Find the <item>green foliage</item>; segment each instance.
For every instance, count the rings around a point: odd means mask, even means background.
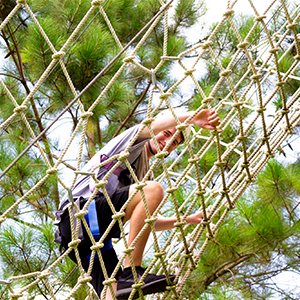
[[[201,258],[200,265],[188,282],[184,296],[188,299],[265,299],[272,294],[271,288],[256,285],[268,278],[264,268],[270,269],[271,274],[277,274],[282,269],[298,270],[299,246],[299,214],[298,201],[300,190],[299,163],[285,167],[274,160],[269,163],[258,178],[257,182],[225,221]],[[53,212],[57,209],[60,197],[60,189],[55,176],[51,177],[28,196],[20,205],[9,212],[5,226],[1,224],[0,243],[1,278],[44,270],[58,257],[58,247],[53,241]],[[22,9],[2,31],[1,47],[6,56],[3,79],[18,104],[22,103],[52,60],[53,50],[26,11]],[[93,153],[111,139],[115,132],[130,127],[143,117],[139,112],[143,110],[148,99],[147,89],[152,80],[150,75],[133,65],[122,72],[110,90],[101,100],[93,112],[88,129],[88,156]],[[77,94],[121,51],[102,16],[95,10],[87,22],[95,18],[88,28],[83,27],[75,38],[77,42],[70,48],[66,49],[66,55],[63,59]],[[91,0],[28,0],[28,3],[55,50],[59,51],[91,6]],[[30,99],[24,112],[36,137],[49,123],[75,97],[59,64],[54,71],[46,78],[38,92]],[[40,153],[33,147],[0,181],[0,213],[4,212],[43,178],[48,167]],[[161,0],[120,0],[107,2],[105,9],[123,48],[136,34],[159,10]],[[173,23],[168,25],[167,55],[174,56],[183,51],[187,42],[186,29],[191,28],[205,11],[204,1],[178,0],[174,8]],[[1,134],[0,153],[0,167],[1,171],[34,139],[19,114]],[[137,61],[150,69],[156,66],[162,56],[164,24],[162,19],[141,48],[135,55]],[[224,69],[228,67],[239,43],[230,22],[226,21],[214,38],[213,50]],[[93,84],[81,98],[84,108],[88,108],[97,98],[123,63],[124,54]],[[260,24],[247,36],[255,21],[251,16],[234,16],[233,21],[242,39],[256,46],[264,36],[258,35],[261,29]],[[68,258],[52,271],[57,279],[57,288],[67,277],[64,290],[73,288],[80,274]],[[206,63],[205,74],[198,80],[206,96],[214,89],[221,69],[207,53],[204,57]],[[52,153],[60,153],[55,139],[46,134],[39,142],[51,166],[55,165]],[[1,86],[0,118],[3,122],[13,113],[15,106]],[[164,90],[172,84],[172,62],[168,62],[161,67],[156,76]],[[202,178],[215,162],[216,148],[212,147],[199,162],[199,173]],[[230,143],[239,132],[239,120],[236,116],[222,134],[223,143]],[[239,64],[233,68],[230,78],[235,82],[244,74],[248,67],[248,57],[242,54]],[[287,49],[283,46],[278,55],[280,71],[285,72],[291,66],[294,50],[283,58],[282,54]],[[45,285],[41,283],[29,290],[27,299],[32,299],[39,294],[47,298],[48,292]],[[1,1],[0,20],[4,19],[14,6],[16,1]],[[224,79],[212,107],[227,95],[231,86]],[[194,185],[186,184],[175,194],[180,206]],[[204,99],[196,90],[188,104],[190,109],[197,109]],[[74,130],[79,120],[78,105],[67,111]],[[196,154],[206,141],[207,133],[203,132],[191,150]],[[298,88],[298,83],[292,79],[283,87],[289,96]],[[229,171],[240,156],[233,153],[225,163],[225,170]],[[281,27],[283,16],[279,15],[274,21],[272,31],[276,32]],[[244,80],[236,90],[237,97],[241,96],[248,81]],[[251,143],[256,136],[256,130],[249,131],[247,143]],[[84,299],[87,292],[82,289],[75,295],[75,299]],[[189,163],[186,158],[173,171],[179,171]],[[0,297],[8,297],[8,292],[0,284]],[[246,119],[252,111],[244,108],[241,118]],[[225,118],[229,111],[224,108],[219,111],[221,119]],[[279,96],[274,104],[278,109],[282,107],[282,100]],[[17,284],[29,284],[33,279],[22,279]],[[278,268],[275,259],[282,259],[283,263]],[[294,41],[286,39],[286,48]],[[199,208],[201,203],[198,197],[195,209]],[[138,40],[132,44],[127,53],[137,44]],[[155,172],[161,172],[162,168],[158,166]],[[197,176],[193,170],[189,175]],[[209,31],[215,30],[215,23]],[[253,60],[258,55],[254,51]],[[231,96],[228,101],[235,101]],[[187,232],[193,230],[191,225]],[[138,108],[133,106],[138,102]]]
[[[1,228],[0,239],[0,254],[1,264],[3,267],[1,276],[8,278],[12,276],[17,276],[37,271],[41,271],[54,262],[56,255],[55,251],[58,250],[53,241],[54,235],[52,224],[47,224],[39,228],[41,230],[32,229],[25,226],[6,226]],[[30,299],[32,299],[34,295],[41,294],[47,294],[47,291],[44,285],[40,284],[35,287],[31,288],[31,294]],[[24,278],[19,280],[18,284],[29,284],[33,280]]]
[[[179,0],[176,7],[175,8],[175,13],[173,18],[175,22],[174,30],[175,32],[181,27],[189,28],[191,26],[196,22],[198,18],[206,12],[206,7],[204,2],[199,2],[192,0]]]
[[[2,101],[0,103],[1,114],[0,117],[2,121],[5,121],[10,116],[12,112],[15,107],[13,103],[2,86],[0,86],[0,93]],[[7,88],[9,89],[11,94],[19,105],[21,104],[22,100],[22,96],[24,96],[24,92],[16,80],[10,77],[8,77],[6,83]]]
[[[24,200],[7,214],[7,220],[1,228],[0,243],[1,278],[44,270],[58,257],[58,245],[53,243],[53,227],[52,220],[59,204],[61,188],[55,176],[50,176],[46,182],[27,194],[46,174],[47,169],[54,165],[56,157],[62,152],[59,141],[66,137],[54,136],[47,132],[38,142],[44,152],[43,157],[35,145],[10,169],[0,182],[0,210],[1,214],[26,195]],[[45,38],[25,9],[20,10],[10,21],[1,33],[0,47],[6,55],[5,66],[1,69],[2,79],[20,106],[52,61],[54,52],[60,50],[91,7],[91,0],[62,1],[58,0],[27,0],[28,4],[48,38]],[[107,2],[104,8],[122,45],[121,48],[115,40],[98,8],[96,8],[65,51],[66,56],[62,59],[77,94],[85,88],[147,23],[159,12],[161,1],[155,0],[122,0]],[[88,142],[86,155],[90,156],[112,138],[116,131],[121,131],[135,124],[144,116],[137,112],[143,111],[147,98],[152,77],[132,64],[121,73],[109,91],[101,100],[93,111],[93,115],[89,120],[87,135]],[[45,78],[41,87],[27,102],[27,108],[23,112],[33,131],[31,132],[19,113],[1,133],[0,154],[0,170],[3,171],[27,146],[75,97],[59,62],[54,70]],[[183,50],[188,40],[182,29],[193,26],[203,11],[203,1],[199,0],[177,1],[175,6],[174,23],[168,25],[168,34],[167,55],[175,56]],[[164,42],[164,18],[162,18],[143,46],[135,55],[137,60],[150,70],[156,66],[163,52]],[[85,109],[90,107],[123,64],[125,55],[121,55],[85,93],[80,99]],[[73,274],[74,263],[66,258],[58,267],[53,269],[53,277],[57,278],[57,288],[67,278],[62,289],[68,290],[74,287],[80,274],[77,269]],[[15,106],[4,89],[0,86],[0,118],[2,122],[13,114]],[[163,65],[157,74],[157,80],[164,89],[174,83],[169,77],[172,70],[172,62]],[[64,115],[65,120],[70,120],[72,129],[76,127],[80,118],[79,105],[74,105]],[[27,292],[26,299],[34,299],[37,294],[47,298],[49,294],[45,286],[42,282]],[[0,8],[0,19],[3,20],[15,5],[15,1],[2,1]],[[81,288],[73,298],[84,299],[87,292]],[[33,279],[22,279],[15,284],[28,285]],[[8,296],[8,292],[0,285],[0,298]],[[128,56],[139,40],[138,38],[127,51]]]
[[[237,208],[230,213],[218,230],[216,237],[208,246],[201,259],[199,267],[193,274],[186,287],[186,293],[194,295],[192,299],[196,299],[200,296],[209,299],[230,299],[234,297],[241,299],[268,299],[273,292],[265,280],[279,273],[283,270],[298,271],[297,263],[300,246],[298,239],[299,233],[299,211],[298,207],[299,201],[299,162],[285,166],[272,159],[258,177],[257,181],[245,197],[241,198],[237,204]],[[224,283],[228,293],[221,293],[224,289]]]

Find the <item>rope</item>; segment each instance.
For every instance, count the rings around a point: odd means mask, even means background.
[[[75,216],[70,218],[72,239],[66,252],[43,270],[0,280],[0,284],[5,284],[10,293],[10,299],[18,299],[24,296],[32,287],[43,284],[52,299],[58,299],[60,291],[66,292],[63,288],[64,282],[55,289],[54,271],[73,249],[78,263],[79,277],[76,285],[68,293],[65,299],[71,299],[82,286],[89,290],[88,299],[92,299],[91,274],[96,253],[104,274],[104,298],[109,288],[113,295],[113,282],[127,255],[131,264],[135,281],[134,289],[129,298],[132,299],[135,292],[142,296],[141,288],[143,277],[157,269],[159,274],[176,273],[175,285],[168,288],[160,299],[179,299],[186,283],[192,272],[197,267],[206,248],[216,237],[218,230],[226,216],[234,209],[239,198],[251,183],[255,181],[258,174],[300,121],[300,88],[291,96],[287,97],[284,86],[291,78],[295,79],[300,59],[299,37],[295,29],[300,18],[300,7],[290,12],[286,1],[281,1],[272,19],[283,10],[285,21],[280,30],[280,35],[271,33],[268,28],[270,21],[265,22],[265,14],[279,2],[271,1],[264,14],[260,15],[252,1],[248,0],[256,19],[244,40],[240,35],[233,18],[235,4],[244,0],[227,1],[227,9],[222,18],[206,42],[191,47],[176,56],[170,56],[168,50],[171,0],[166,4],[160,0],[160,10],[135,36],[127,45],[123,46],[104,8],[108,1],[92,0],[89,10],[61,48],[57,51],[40,25],[38,19],[25,0],[19,0],[14,8],[0,26],[2,31],[21,8],[25,8],[53,53],[52,60],[30,92],[20,105],[0,77],[0,84],[14,107],[12,114],[0,125],[0,129],[7,128],[18,114],[31,136],[32,142],[6,168],[0,176],[1,179],[32,146],[36,145],[38,150],[48,169],[42,178],[31,187],[0,216],[0,224],[5,223],[10,213],[19,208],[37,189],[48,181],[51,176],[55,176],[64,190],[72,189],[79,174],[83,174],[81,169],[88,119],[93,115],[93,111],[124,71],[133,66],[150,75],[152,80],[146,114],[137,133],[125,150],[95,167],[89,175],[95,182],[95,190],[82,209],[73,204],[67,207],[72,217],[72,205],[76,212]],[[63,58],[76,43],[82,34],[100,13],[103,18],[115,42],[120,51],[100,73],[80,92],[76,91]],[[151,162],[150,168],[143,180],[139,181],[128,160],[129,150],[136,141],[142,130],[147,127],[155,145],[159,149],[151,124],[157,112],[167,106],[177,122],[176,133],[165,148],[171,145],[178,133],[182,132],[185,137],[185,146],[180,149],[181,153],[172,157],[173,161],[169,163],[167,150],[159,150]],[[64,109],[38,136],[26,118],[25,110],[29,108],[30,100],[40,88],[51,73],[57,66],[60,66],[74,97]],[[77,101],[81,114],[77,125],[53,167],[38,142],[38,141]],[[138,187],[120,211],[116,211],[104,187],[108,178],[122,163],[126,165]],[[84,216],[87,212],[87,207],[101,188],[113,214],[113,220],[97,243],[90,231]],[[221,125],[209,135],[202,130],[192,130],[192,137],[187,137],[185,130],[189,121],[203,109],[212,107],[215,102],[215,98],[224,86],[228,89],[228,94],[214,107],[218,112],[225,108],[229,113],[222,119]],[[183,86],[187,81],[191,82],[203,99],[201,104],[188,119],[181,124],[176,115],[172,103],[176,89]],[[147,217],[144,226],[129,247],[122,221],[126,208],[137,193],[141,193]],[[124,252],[120,255],[118,264],[110,277],[106,271],[101,250],[110,230],[117,222],[120,226]],[[161,57],[158,63],[150,69],[137,60],[137,54],[156,27],[162,25],[164,38]],[[215,37],[228,21],[239,43],[237,48],[226,68],[222,64],[220,58],[214,49]],[[144,253],[154,252],[153,258],[141,280],[137,278],[131,253],[140,237],[150,228],[152,236],[152,244]],[[161,183],[165,188],[164,198],[155,211],[151,215],[144,190],[149,176],[159,164],[162,168],[162,172],[155,180]],[[80,100],[81,96],[124,54],[123,62],[114,75],[90,106],[85,110]],[[218,80],[210,92],[205,91],[195,76],[199,64],[206,56],[210,56],[220,71]],[[75,139],[80,134],[80,140],[76,164],[76,170],[69,186],[58,171],[68,150],[74,146]],[[155,231],[154,223],[166,207],[170,207],[170,202],[173,214],[176,218],[175,229],[171,231],[166,241],[162,244],[162,236]],[[85,227],[92,244],[91,258],[87,271],[83,268],[78,249],[79,240],[79,230],[81,225]],[[182,68],[182,72],[171,86],[165,87],[159,81],[157,74],[166,61]],[[215,163],[203,176],[199,169],[199,162],[204,159],[209,149],[216,152]],[[291,67],[283,75],[279,67],[281,60],[287,55],[293,45],[297,50]],[[283,107],[269,123],[266,112],[277,95],[283,100]],[[193,210],[203,211],[204,221],[191,229],[185,220]],[[233,121],[238,123],[239,133],[230,144],[224,142],[222,137]],[[99,182],[94,175],[94,170],[114,160],[118,161]],[[257,36],[265,35],[266,39],[255,47],[249,41],[255,30],[259,25],[263,28]],[[279,58],[277,51],[289,34],[293,36],[294,42]],[[234,71],[245,57],[248,62],[248,68],[240,78],[236,78]],[[186,198],[182,204],[178,203],[177,192],[186,186],[188,190]],[[262,129],[255,140],[251,142],[249,138],[251,131],[259,123]],[[234,156],[238,156],[229,172],[225,168],[225,162]],[[199,50],[192,64],[187,67],[186,56]],[[266,97],[263,93],[269,80],[276,82]],[[177,172],[177,165],[189,156],[185,169]],[[31,279],[30,284],[20,287],[19,282],[24,279]],[[251,109],[252,113],[245,120],[243,116],[244,109]],[[86,27],[82,29],[98,7],[99,10]],[[256,95],[257,103],[250,105],[250,100]],[[254,50],[258,51],[258,57],[253,59],[252,54]],[[199,141],[203,144],[201,148],[196,147]],[[241,91],[241,87],[244,82],[248,83]]]

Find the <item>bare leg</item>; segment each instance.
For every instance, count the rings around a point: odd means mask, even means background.
[[[140,192],[138,192],[133,198],[127,207],[125,212],[124,223],[130,219],[130,226],[128,244],[130,245],[145,224],[145,219],[147,218],[143,200]],[[152,181],[148,181],[146,186],[143,189],[148,207],[150,214],[154,212],[162,200],[164,196],[164,192],[162,187],[159,183]],[[143,255],[144,249],[148,239],[151,230],[149,226],[145,232],[144,232],[135,245],[135,250],[131,253],[133,260],[135,266],[141,266],[142,262]],[[124,263],[124,268],[130,267],[129,257],[127,256]],[[135,190],[136,184],[130,186],[129,193],[129,197]]]

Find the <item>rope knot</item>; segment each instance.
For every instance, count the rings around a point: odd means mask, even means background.
[[[178,187],[175,186],[167,189],[166,188],[166,193],[172,193],[178,190]]]
[[[174,223],[174,226],[177,227],[181,227],[185,225],[186,223],[186,221],[182,221]]]
[[[141,190],[148,184],[146,182],[142,183],[144,182],[140,182],[136,187],[137,190]]]
[[[166,157],[169,153],[167,151],[163,151],[155,155],[155,157],[161,159],[159,158],[163,158]]]
[[[242,163],[241,166],[243,168],[248,168],[250,164],[250,162],[248,161],[246,161]]]
[[[206,194],[205,193],[207,192],[203,189],[199,190],[198,190],[194,193],[199,196]]]
[[[207,104],[211,103],[214,99],[214,97],[207,97],[202,100],[202,104]]]
[[[157,217],[152,217],[147,219],[146,218],[145,223],[152,225],[150,224],[152,223],[153,224],[157,219]]]
[[[190,125],[186,124],[182,124],[184,123],[177,125],[176,128],[177,130],[181,131],[181,132],[185,130],[185,128],[186,128]]]
[[[162,257],[167,254],[166,253],[165,251],[160,251],[155,253],[154,252],[154,256],[158,258],[161,257]]]
[[[178,56],[161,56],[161,60],[165,61],[168,60],[182,60],[182,57]]]
[[[295,60],[300,60],[300,55],[297,55],[295,56],[294,57]]]
[[[127,56],[129,57],[125,57],[123,60],[124,63],[128,63],[132,62],[135,58],[135,56]]]
[[[20,113],[28,108],[27,107],[26,105],[21,105],[17,107],[14,109],[15,114],[16,113]]]
[[[136,247],[129,247],[123,251],[123,253],[128,254],[129,254],[136,249],[134,248]]]
[[[91,112],[85,112],[81,114],[83,115],[79,116],[83,119],[89,118],[89,117],[93,115],[93,113]]]
[[[128,157],[130,153],[127,151],[122,151],[119,155],[118,159],[119,161],[123,161]]]
[[[65,54],[66,53],[62,51],[58,51],[60,52],[57,52],[52,55],[52,59],[56,59],[57,60],[64,56]]]
[[[104,243],[97,243],[89,248],[93,251],[94,251],[98,250],[104,247]]]
[[[260,79],[263,75],[260,73],[253,75],[249,78],[252,80],[256,80]]]
[[[77,240],[74,240],[69,243],[68,242],[68,247],[71,248],[75,249],[73,248],[75,248],[80,244],[81,240],[79,239],[75,239]]]
[[[293,23],[292,23],[288,25],[287,26],[288,29],[292,29],[297,27],[298,25],[299,24],[295,22]]]
[[[103,0],[93,0],[91,3],[92,6],[99,6],[105,1]]]
[[[117,280],[115,278],[111,278],[111,279],[106,280],[102,282],[104,286],[105,285],[109,285],[116,282]]]
[[[152,83],[155,87],[155,88],[159,87],[157,85],[157,81],[156,74],[154,69],[151,69],[151,75]]]
[[[262,15],[263,16],[259,16],[255,18],[255,21],[259,22],[264,21],[262,20],[266,18],[266,16]]]
[[[232,104],[232,106],[233,108],[238,107],[245,105],[245,102],[241,101],[237,102],[236,102]]]
[[[270,151],[272,152],[268,151],[267,154],[270,158],[274,158],[275,156],[275,152]]]
[[[246,180],[247,183],[252,183],[256,181],[258,179],[254,176],[251,176],[249,179],[249,176]]]
[[[197,70],[195,69],[190,69],[192,70],[188,70],[183,73],[188,76],[191,75],[192,75],[193,72]]]
[[[242,141],[246,140],[247,139],[247,135],[239,135],[238,137],[237,135],[237,140]]]
[[[37,277],[40,279],[46,278],[47,277],[51,275],[51,274],[50,270],[45,270],[41,272]]]
[[[246,49],[250,43],[248,42],[243,42],[239,44],[238,43],[237,48],[242,49]]]
[[[197,157],[192,158],[188,159],[188,163],[198,163],[200,159]]]
[[[262,113],[267,109],[265,107],[261,107],[256,110],[256,111],[261,114]]]
[[[193,254],[190,252],[186,253],[183,255],[184,258],[192,260],[191,259],[193,258]]]
[[[160,99],[166,99],[170,97],[171,95],[172,97],[172,93],[164,93],[160,95]]]
[[[119,212],[115,214],[111,217],[115,220],[121,220],[121,218],[125,216],[125,212]]]
[[[141,288],[144,284],[144,282],[140,283],[134,284],[132,286],[133,289],[137,289]]]
[[[155,118],[148,118],[144,119],[144,121],[142,123],[142,124],[149,125],[153,122]]]
[[[229,188],[225,188],[221,191],[221,195],[222,193],[224,195],[229,193]]]
[[[81,219],[85,216],[84,215],[88,214],[88,211],[84,210],[80,210],[79,212],[74,214],[75,217],[79,219]]]
[[[211,222],[210,220],[203,220],[202,223],[204,226],[208,226]]]
[[[227,202],[225,203],[225,207],[229,210],[235,209],[237,206],[235,203],[231,203]]]
[[[85,277],[81,277],[78,279],[78,283],[81,284],[87,283],[91,281],[92,279],[92,277],[90,276],[83,276]]]
[[[210,235],[209,233],[206,233],[206,236],[208,240],[213,240],[214,239],[214,235]]]
[[[207,42],[202,44],[201,47],[204,49],[206,49],[210,47],[213,43],[212,41],[207,41]]]
[[[223,15],[224,17],[228,17],[234,14],[234,10],[227,10]]]
[[[56,174],[58,172],[58,168],[51,168],[47,170],[46,173],[46,174],[51,175]]]
[[[97,189],[101,188],[107,184],[109,182],[106,180],[100,180],[99,182],[95,184],[95,186]]]
[[[224,161],[218,161],[213,164],[217,167],[221,167],[226,163]]]
[[[0,220],[0,224],[6,220],[6,217],[2,217],[1,215]]]
[[[227,69],[229,70],[224,70],[222,73],[221,71],[219,75],[223,77],[228,77],[232,72],[232,70],[231,70]]]
[[[17,4],[26,4],[26,0],[17,0]]]
[[[268,51],[272,54],[276,54],[277,51],[278,53],[279,49],[280,48],[274,48]]]

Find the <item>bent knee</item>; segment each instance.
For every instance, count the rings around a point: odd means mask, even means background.
[[[155,201],[159,204],[162,200],[164,196],[164,191],[162,186],[160,183],[153,181],[147,181],[145,186],[142,189],[144,196],[145,194],[146,199],[151,199],[151,201],[157,200]],[[134,197],[135,201],[133,201],[134,206],[135,205],[139,202],[142,201],[142,194],[139,192],[138,191],[137,197]],[[137,187],[135,184],[130,186],[129,195],[129,196],[137,192]]]
[[[146,190],[153,194],[155,194],[156,198],[158,198],[162,200],[164,196],[164,190],[161,184],[155,181],[147,181],[146,183],[147,185],[145,187]]]

